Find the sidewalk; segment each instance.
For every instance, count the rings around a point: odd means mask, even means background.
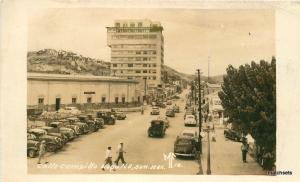
[[[253,158],[247,155],[247,163],[242,163],[242,156],[240,148],[242,143],[232,141],[225,138],[223,133],[224,129],[220,128],[216,128],[216,142],[210,142],[210,154],[211,174],[214,175],[266,175],[266,173],[256,162]],[[203,173],[206,174],[207,168],[207,135],[202,141],[202,146],[203,146],[201,159],[202,163]]]

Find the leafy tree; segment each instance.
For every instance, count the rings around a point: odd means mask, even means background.
[[[241,65],[238,69],[229,64],[227,71],[227,75],[224,76],[224,83],[222,86],[222,91],[218,93],[221,100],[223,108],[229,117],[229,122],[231,122],[236,129],[246,134],[250,133],[256,141],[257,145],[264,148],[264,152],[269,152],[275,155],[276,145],[276,60],[273,56],[271,63],[261,60],[260,63],[251,62],[251,64]]]

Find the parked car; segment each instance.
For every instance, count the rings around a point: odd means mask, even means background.
[[[189,157],[197,158],[197,147],[198,143],[196,143],[194,139],[192,137],[188,136],[187,136],[182,135],[177,137],[175,142],[174,145],[174,153],[176,157],[182,156]]]
[[[116,119],[119,120],[125,120],[126,118],[126,114],[124,112],[120,111],[116,111],[115,116]]]
[[[52,127],[46,126],[42,126],[38,128],[41,129],[42,129],[46,131],[48,135],[53,136],[59,137],[62,141],[63,144],[65,144],[69,141],[68,140],[67,136],[59,131],[59,130]]]
[[[39,142],[34,140],[28,139],[27,142],[27,156],[31,158],[37,157],[36,156],[39,150],[39,146],[40,144]]]
[[[87,114],[88,118],[91,120],[95,121],[96,129],[99,130],[100,128],[104,128],[104,120],[101,118],[96,118],[91,114]]]
[[[90,133],[91,132],[95,132],[99,130],[100,129],[96,126],[96,122],[94,120],[90,119],[89,118],[87,115],[82,115],[78,116],[78,117],[80,121],[80,122],[85,123],[88,125]]]
[[[61,122],[55,121],[57,122],[51,122],[49,125],[49,126],[54,128],[58,130],[57,131],[63,134],[67,137],[68,141],[70,141],[77,137],[76,133],[75,132],[72,128],[68,127],[65,127],[63,123]]]
[[[47,135],[47,133],[46,131],[42,129],[41,129],[36,128],[28,130],[27,140],[28,139],[30,139],[41,142],[43,140],[47,141],[46,142],[46,151],[50,152],[54,152],[62,148],[63,146],[63,144],[60,138],[59,137]]]
[[[180,134],[179,136],[184,136],[193,138],[195,141],[196,142],[200,141],[198,140],[199,138],[197,131],[192,130],[188,129],[185,129],[187,130],[183,130]]]
[[[102,118],[104,120],[104,124],[113,125],[115,124],[115,119],[114,115],[110,112],[103,111],[99,111],[98,113],[97,111],[97,118]]]
[[[225,139],[226,138],[239,142],[243,141],[242,140],[242,134],[237,131],[236,131],[232,129],[225,129],[224,132]]]
[[[87,134],[89,131],[89,127],[86,123],[80,122],[80,121],[79,119],[74,117],[75,118],[67,118],[69,124],[71,124],[79,126],[80,132],[80,134]]]
[[[179,113],[180,111],[180,109],[178,105],[174,105],[173,108],[173,109],[175,113]]]
[[[77,137],[82,134],[80,131],[80,130],[79,126],[74,124],[70,124],[68,120],[64,119],[62,120],[60,120],[58,121],[62,123],[64,127],[73,129],[75,136]]]
[[[159,115],[160,113],[159,108],[157,107],[152,107],[152,109],[150,113],[152,115]]]
[[[165,121],[163,120],[152,120],[150,123],[150,125],[148,129],[148,136],[151,137],[163,137],[165,134],[166,128]]]
[[[68,113],[73,115],[77,115],[81,114],[81,111],[79,110],[75,107],[66,107],[63,109],[59,109],[59,112],[64,113]]]
[[[187,115],[184,121],[184,125],[187,126],[196,126],[197,124],[197,123],[196,119],[194,115]]]
[[[168,108],[166,111],[166,116],[169,117],[175,117],[175,112],[172,108]]]

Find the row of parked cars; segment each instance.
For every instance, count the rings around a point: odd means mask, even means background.
[[[187,126],[197,126],[197,119],[195,114],[195,110],[194,107],[188,107],[187,106],[186,111],[184,115],[184,125]]]
[[[120,112],[108,112],[100,111],[96,113],[96,118],[93,114],[81,115],[75,117],[71,117],[63,119],[50,121],[44,126],[40,126],[35,128],[31,128],[27,130],[27,156],[32,158],[36,156],[38,152],[40,143],[43,139],[46,143],[46,152],[56,152],[63,148],[67,143],[83,135],[90,133],[97,132],[99,129],[104,128],[104,125],[113,125],[116,123],[116,119],[125,119],[127,114]]]

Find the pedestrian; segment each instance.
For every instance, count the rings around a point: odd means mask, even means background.
[[[216,136],[214,128],[212,131],[212,141],[215,142],[216,142]]]
[[[143,116],[144,112],[144,108],[145,107],[141,106],[141,113]]]
[[[241,148],[242,154],[242,161],[245,163],[247,163],[246,156],[247,158],[248,147],[249,149],[248,144],[246,140],[243,140]]]
[[[124,153],[126,153],[124,150],[123,142],[119,142],[121,143],[119,144],[117,152],[118,156],[115,162],[115,163],[117,166],[120,159],[122,163],[122,164],[126,164],[125,160],[124,159]]]
[[[112,158],[111,147],[109,146],[106,151],[105,159],[105,163],[102,168],[103,172],[105,170],[104,167],[108,164],[111,168],[112,164]]]
[[[48,162],[45,157],[46,149],[46,147],[45,140],[42,140],[40,145],[39,148],[39,158],[37,164],[41,164],[41,160],[44,159],[45,160],[45,164],[49,163]]]

